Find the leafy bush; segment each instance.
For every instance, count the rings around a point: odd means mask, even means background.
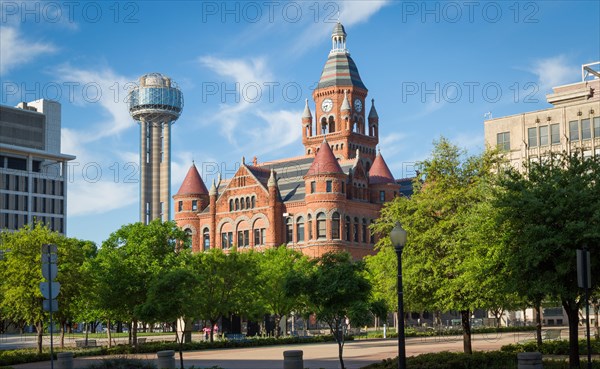
[[[556,340],[554,341],[544,341],[540,348],[537,347],[536,341],[531,341],[523,343],[511,344],[502,346],[500,350],[504,352],[518,353],[519,352],[532,352],[537,351],[547,355],[569,355],[569,340]],[[600,340],[595,339],[591,341],[592,354],[600,354]],[[581,355],[587,354],[587,342],[584,338],[579,341],[579,349]]]
[[[156,366],[153,364],[143,360],[123,358],[113,358],[109,359],[104,359],[101,363],[97,364],[92,364],[86,367],[88,369],[156,369]]]
[[[426,354],[407,358],[407,369],[517,369],[517,353],[494,351],[492,352],[475,352],[471,355],[460,353],[454,353],[446,352]],[[361,369],[397,369],[398,365],[397,358],[393,359],[387,359],[382,362],[369,365]],[[553,360],[544,360],[544,369],[569,369],[569,365],[567,361]],[[600,369],[600,361],[594,361],[592,369]],[[587,368],[587,363],[584,364],[582,359],[581,369]]]

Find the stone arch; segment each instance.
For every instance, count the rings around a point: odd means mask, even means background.
[[[336,127],[335,118],[334,116],[329,116],[328,123],[328,133],[333,133],[336,131]]]

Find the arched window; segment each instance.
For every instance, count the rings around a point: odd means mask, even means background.
[[[241,198],[240,201],[240,210],[244,210],[245,208],[245,203],[244,198]]]
[[[362,242],[365,243],[367,242],[367,222],[365,218],[363,218],[362,221]]]
[[[251,208],[255,208],[256,205],[255,196],[252,196],[251,199]]]
[[[350,217],[346,215],[345,220],[345,238],[347,241],[351,241],[350,221]]]
[[[184,231],[186,234],[186,240],[183,247],[188,248],[192,247],[192,235],[193,233],[191,229],[190,228],[186,228]]]
[[[247,196],[245,200],[246,204],[246,209],[250,209],[250,198],[248,197]]]
[[[239,199],[235,199],[235,209],[236,211],[239,210]]]
[[[229,208],[230,212],[234,211],[234,200],[232,199],[230,199],[229,204]]]
[[[353,236],[353,240],[354,242],[358,242],[359,240],[358,235],[359,221],[357,217],[354,218]]]
[[[206,251],[210,249],[210,237],[209,230],[208,228],[204,228],[203,233],[203,247],[204,251]]]
[[[317,218],[317,239],[325,239],[326,237],[326,218],[325,214],[321,212],[317,215],[316,220]]]
[[[297,220],[296,223],[296,238],[297,242],[303,242],[305,239],[305,231],[304,218],[300,216]]]
[[[313,239],[313,226],[312,217],[309,213],[308,218],[308,223],[307,221],[308,230],[308,239],[311,240]]]
[[[286,243],[293,243],[293,223],[292,218],[288,217],[286,221]]]
[[[321,121],[321,134],[327,134],[327,121],[325,117],[323,117]]]
[[[331,238],[334,239],[340,239],[340,217],[339,213],[335,212],[332,216],[331,229]]]
[[[236,243],[238,247],[246,247],[250,246],[250,227],[249,223],[245,221],[241,221],[237,226],[237,243]],[[242,199],[241,202],[244,203],[244,199]]]
[[[332,115],[330,118],[329,116],[329,128],[328,132],[331,133],[335,132],[336,130],[335,123],[335,119]]]
[[[224,249],[228,249],[232,247],[233,246],[234,238],[234,230],[233,226],[229,223],[224,223],[226,224],[223,224],[220,231],[221,235],[221,247]]]

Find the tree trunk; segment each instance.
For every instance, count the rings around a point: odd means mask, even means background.
[[[461,321],[463,330],[463,347],[464,353],[468,354],[472,354],[471,334],[470,319],[470,310],[460,310],[461,317]]]
[[[43,333],[43,322],[40,321],[36,323],[37,339],[37,348],[38,354],[41,354],[42,353]]]
[[[131,331],[132,337],[133,345],[137,350],[138,345],[137,338],[138,325],[138,321],[137,319],[133,319],[132,323],[132,327]]]
[[[600,315],[600,302],[599,302],[594,305],[595,315],[595,324],[596,335],[595,333],[596,339],[600,340],[600,327],[599,323]]]
[[[275,338],[279,338],[280,336],[280,328],[281,316],[278,314],[274,314],[275,330]]]
[[[88,344],[89,328],[89,323],[86,322],[85,325],[85,345],[87,348]]]
[[[116,332],[117,333],[123,333],[123,324],[120,320],[118,323],[117,321]]]
[[[535,313],[536,335],[536,339],[538,348],[541,348],[542,344],[542,331],[541,310],[541,302],[536,302],[535,305],[534,309]]]
[[[526,326],[527,324],[527,308],[526,306],[523,310],[523,326]]]
[[[573,300],[563,300],[562,302],[563,306],[566,311],[568,317],[569,331],[569,367],[572,369],[579,369],[580,367],[579,347],[578,342],[579,316],[579,305]]]
[[[60,347],[61,349],[64,348],[65,329],[66,323],[67,322],[61,321],[60,326]]]
[[[108,347],[111,348],[112,346],[111,327],[111,325],[110,318],[108,318],[107,321],[107,329]]]
[[[128,329],[128,344],[131,345],[133,344],[132,339],[132,326],[131,322],[129,322],[127,323]]]

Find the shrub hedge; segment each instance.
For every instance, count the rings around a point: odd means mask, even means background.
[[[495,352],[475,352],[471,355],[460,353],[443,352],[439,353],[424,354],[414,357],[407,358],[407,369],[517,369],[517,353],[509,352],[493,351]],[[398,365],[397,358],[393,359],[387,359],[379,363],[371,364],[361,369],[397,369]],[[544,369],[569,369],[568,362],[555,360],[544,360]],[[594,361],[592,369],[600,369],[600,361]],[[587,368],[587,363],[584,364],[582,359],[581,369]]]
[[[519,353],[517,352],[532,352],[536,351],[548,355],[569,355],[569,340],[556,340],[554,341],[544,341],[540,348],[537,347],[536,341],[531,341],[523,343],[511,344],[503,346],[499,349],[503,352]],[[594,338],[591,343],[592,354],[600,354],[600,340]],[[581,355],[587,355],[587,342],[584,338],[579,341],[579,349]]]

